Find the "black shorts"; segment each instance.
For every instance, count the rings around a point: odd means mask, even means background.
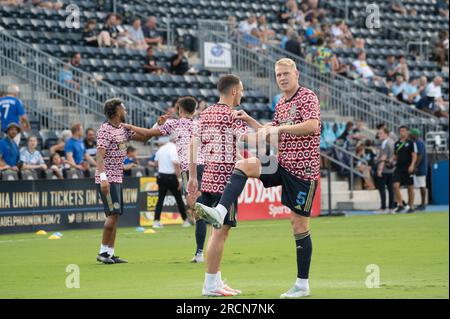
[[[262,170],[260,178],[265,188],[277,186],[282,186],[282,195],[281,202],[295,213],[305,217],[310,217],[310,215],[317,187],[317,181],[311,181],[303,180],[293,175],[279,165],[276,159],[272,157],[272,163],[277,163],[276,171],[268,173],[267,170],[268,161],[266,164],[262,163]]]
[[[396,183],[400,183],[401,186],[410,186],[414,185],[414,177],[413,179],[414,174],[411,174],[407,172],[409,171],[404,171],[394,170],[393,178],[393,182]]]
[[[182,181],[182,192],[183,194],[187,194],[187,186],[189,179],[189,171],[184,171],[181,173]],[[204,165],[197,165],[197,174],[198,188],[201,189],[201,182],[204,169]]]
[[[214,207],[217,206],[221,198],[222,194],[214,193],[208,193],[202,192],[202,196],[196,201],[202,204],[210,207]],[[236,227],[237,225],[237,213],[238,201],[236,200],[231,206],[224,220],[224,225],[227,225],[231,227]]]
[[[99,193],[101,197],[102,203],[103,201],[104,211],[106,216],[117,215],[123,215],[123,197],[122,184],[116,183],[110,183],[110,192],[106,197],[101,191],[100,184],[96,184]]]

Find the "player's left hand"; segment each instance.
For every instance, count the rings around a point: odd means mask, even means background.
[[[408,171],[409,174],[413,174],[414,172],[414,168],[411,164],[411,166],[409,166]]]
[[[188,207],[194,209],[197,199],[201,194],[201,192],[200,191],[197,191],[189,193],[186,195],[186,199]]]
[[[248,121],[250,118],[250,116],[243,110],[236,110],[231,112],[231,115],[233,119],[239,119],[244,121]]]

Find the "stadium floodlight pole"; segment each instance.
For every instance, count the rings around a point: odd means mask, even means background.
[[[348,10],[348,0],[345,0],[345,21],[348,21],[348,15],[349,17]]]

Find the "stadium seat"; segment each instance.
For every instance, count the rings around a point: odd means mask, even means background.
[[[20,173],[20,179],[23,180],[36,180],[38,179],[38,175],[36,170],[21,170]]]
[[[65,175],[65,178],[70,179],[79,179],[84,177],[82,172],[80,170],[70,169],[69,169],[64,171]]]
[[[141,177],[146,175],[145,169],[142,167],[135,167],[131,169],[131,176],[136,177]]]

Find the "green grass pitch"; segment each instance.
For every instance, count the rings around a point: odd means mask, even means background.
[[[101,236],[101,230],[66,231],[60,240],[48,240],[46,236],[31,234],[0,235],[0,298],[200,298],[204,275],[204,264],[188,263],[194,250],[194,228],[184,229],[177,225],[158,230],[156,234],[137,233],[133,228],[119,228],[116,254],[129,260],[130,264],[104,265],[95,262]],[[317,218],[312,220],[313,257],[310,275],[311,298],[449,298],[449,227],[448,212],[442,213],[427,213]],[[267,221],[240,222],[238,229],[233,229],[226,245],[222,268],[223,276],[232,287],[243,290],[242,298],[277,298],[293,284],[296,275],[295,248],[288,219]],[[80,270],[80,288],[66,289],[67,264],[77,264]],[[380,272],[380,288],[366,288],[366,267],[370,264],[378,265]]]

